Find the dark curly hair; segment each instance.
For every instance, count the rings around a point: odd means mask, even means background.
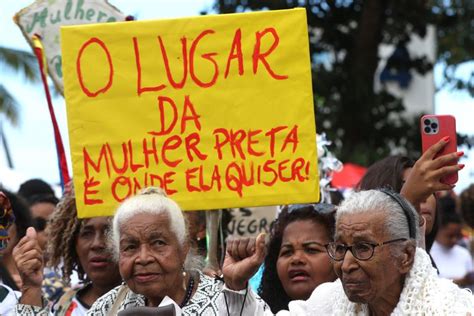
[[[328,236],[331,240],[334,234],[335,224],[334,212],[323,214],[316,212],[311,204],[300,208],[294,211],[288,211],[287,207],[283,208],[277,219],[271,224],[270,231],[270,241],[268,247],[268,252],[265,258],[263,272],[261,282],[257,292],[263,300],[269,305],[274,314],[281,310],[288,309],[288,303],[292,300],[285,291],[277,273],[277,262],[282,242],[283,234],[286,227],[292,222],[304,220],[310,220],[323,225],[327,230]]]
[[[86,278],[85,273],[81,266],[76,253],[75,245],[83,220],[77,217],[76,201],[73,187],[71,185],[59,202],[49,221],[46,230],[46,234],[48,237],[48,244],[46,249],[48,261],[48,265],[56,268],[61,266],[61,271],[64,279],[68,282],[73,271],[77,271],[80,280],[84,282]]]

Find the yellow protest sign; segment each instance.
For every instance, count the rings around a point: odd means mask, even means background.
[[[79,217],[112,215],[119,202],[146,186],[160,186],[186,210],[314,202],[319,199],[315,126],[306,15],[304,8],[278,11],[209,16],[153,21],[141,21],[62,27],[61,34],[64,79],[70,142]]]

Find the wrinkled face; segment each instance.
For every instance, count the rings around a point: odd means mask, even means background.
[[[420,215],[425,219],[426,223],[426,228],[425,233],[426,235],[430,233],[432,231],[434,224],[435,219],[437,202],[435,197],[434,195],[430,195],[424,202],[420,204]],[[403,174],[403,180],[406,181],[410,172],[411,172],[412,168],[406,168]]]
[[[342,261],[334,261],[334,268],[336,273],[341,280],[346,294],[350,301],[361,303],[372,304],[392,295],[399,295],[401,291],[402,275],[397,267],[398,261],[390,253],[390,248],[395,244],[389,244],[375,247],[373,257],[366,261],[362,261],[355,258],[349,249]],[[377,244],[393,239],[384,232],[385,225],[383,217],[385,212],[380,212],[376,214],[361,213],[363,214],[346,214],[342,216],[336,224],[336,230],[335,241],[345,245],[350,246],[358,242],[367,242]]]
[[[324,245],[330,242],[329,234],[325,226],[311,220],[303,220],[290,223],[284,230],[282,242],[277,263],[277,273],[284,289],[290,298],[294,300],[298,299],[307,300],[315,288],[322,283],[327,282],[334,281],[336,278],[331,261],[325,249]]]
[[[110,228],[110,217],[98,217],[96,218],[85,219],[80,230],[75,244],[76,248],[76,253],[83,269],[92,282],[104,286],[109,286],[111,287],[120,283],[121,279],[117,264],[112,261],[112,256],[107,250],[107,235]]]
[[[143,295],[152,302],[157,301],[165,296],[176,297],[176,293],[182,289],[183,280],[182,271],[187,251],[179,242],[176,235],[170,228],[169,216],[165,213],[159,214],[152,214],[142,213],[134,216],[122,224],[119,228],[120,235],[119,248],[119,262],[120,272],[123,278],[131,290],[135,292]]]
[[[436,241],[445,247],[450,248],[454,247],[457,243],[462,237],[462,225],[458,223],[448,223],[446,226],[442,226],[439,230],[436,237]]]

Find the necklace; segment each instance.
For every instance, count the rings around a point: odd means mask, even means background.
[[[188,303],[192,295],[194,286],[194,280],[192,276],[190,276],[187,287],[186,294],[183,300],[179,306],[182,308]]]

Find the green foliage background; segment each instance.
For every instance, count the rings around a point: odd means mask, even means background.
[[[374,74],[379,63],[378,48],[381,43],[397,45],[405,43],[413,33],[425,37],[428,25],[436,26],[438,51],[436,63],[441,63],[445,68],[443,81],[440,87],[467,90],[473,97],[474,93],[474,72],[468,79],[455,77],[455,71],[459,65],[474,58],[474,0],[349,0],[345,1],[309,0],[302,1],[266,0],[216,0],[214,8],[217,12],[224,13],[245,12],[255,10],[272,10],[305,7],[307,12],[309,35],[313,72],[313,86],[318,133],[325,132],[336,145],[334,149],[336,156],[341,160],[367,165],[390,154],[393,148],[398,148],[415,158],[419,155],[420,141],[418,126],[419,115],[412,117],[404,116],[405,108],[403,102],[386,91],[374,92]],[[406,66],[410,71],[424,74],[433,70],[433,64],[423,57],[411,59]],[[459,137],[461,142],[467,138]]]

